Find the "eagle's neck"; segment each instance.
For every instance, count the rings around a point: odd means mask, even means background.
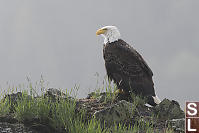
[[[103,34],[104,38],[104,44],[109,43],[111,43],[119,40],[117,39],[120,39],[120,34],[118,30],[115,30],[108,32],[105,34]]]

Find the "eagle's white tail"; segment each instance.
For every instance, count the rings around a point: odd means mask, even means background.
[[[156,96],[152,96],[154,100],[155,103],[158,104],[161,102],[159,98]]]

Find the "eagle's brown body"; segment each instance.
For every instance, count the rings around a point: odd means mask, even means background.
[[[152,105],[156,105],[155,104],[152,99],[152,96],[155,96],[154,85],[152,78],[153,74],[151,70],[139,53],[132,47],[124,41],[120,39],[118,39],[118,40],[111,43],[108,42],[108,43],[104,45],[103,54],[105,62],[105,65],[108,77],[116,83],[119,89],[123,89],[125,93],[127,93],[134,92],[135,94],[150,97],[149,103]]]

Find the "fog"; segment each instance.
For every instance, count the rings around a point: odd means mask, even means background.
[[[103,37],[97,37],[95,33],[98,28],[108,25],[114,25],[118,27],[123,39],[134,47],[144,58],[154,73],[154,80],[156,92],[160,99],[168,98],[178,100],[183,107],[186,100],[198,100],[199,87],[197,83],[199,79],[199,19],[198,15],[199,9],[199,1],[183,0],[167,0],[163,1],[155,0],[125,0],[127,1],[103,0],[98,1],[90,0],[79,1],[53,0],[19,0],[15,1],[3,0],[0,3],[0,59],[1,63],[0,72],[0,81],[1,91],[5,91],[6,86],[11,85],[15,86],[26,82],[26,76],[30,77],[33,82],[38,81],[42,74],[45,80],[49,82],[49,87],[68,89],[72,88],[76,84],[80,85],[78,97],[84,97],[96,87],[97,78],[94,74],[99,73],[99,85],[106,74],[102,53],[103,43]]]

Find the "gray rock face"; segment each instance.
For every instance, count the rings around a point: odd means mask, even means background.
[[[167,121],[168,125],[170,125],[174,130],[174,131],[182,133],[183,132],[185,132],[185,118],[180,118],[182,119],[175,119],[169,120]]]
[[[131,118],[132,118],[135,112],[133,110],[134,105],[133,104],[128,102],[124,100],[122,100],[115,104],[110,107],[104,109],[96,112],[94,113],[94,117],[102,121],[106,121],[104,122],[109,126],[115,123],[119,123]]]
[[[56,101],[62,99],[69,100],[73,100],[75,99],[71,97],[59,90],[54,88],[49,88],[44,95],[45,98],[47,98],[47,97],[52,99],[50,100]]]
[[[123,100],[111,105],[101,110],[97,110],[94,114],[95,118],[100,120],[102,123],[105,122],[106,126],[110,126],[114,124],[121,123],[126,124],[131,124],[132,126],[140,120],[144,122],[150,121],[152,122],[154,127],[159,131],[157,132],[163,132],[164,129],[165,131],[165,125],[172,128],[176,133],[180,132],[181,133],[185,132],[184,131],[184,113],[181,109],[178,103],[178,102],[172,100],[164,99],[160,104],[154,107],[148,107],[140,105],[136,106],[132,103]]]
[[[24,126],[25,125],[21,123],[17,123],[19,122],[14,118],[13,117],[8,115],[9,116],[0,117],[0,133],[35,133],[35,131],[30,129],[29,128]]]
[[[153,108],[153,110],[154,114],[158,115],[159,119],[163,119],[167,120],[176,119],[184,118],[185,116],[184,112],[182,111],[178,102],[173,100],[164,99],[161,103]]]
[[[17,124],[13,124],[5,122],[0,122],[0,133],[33,133],[35,132],[27,128],[22,124],[16,123]]]

